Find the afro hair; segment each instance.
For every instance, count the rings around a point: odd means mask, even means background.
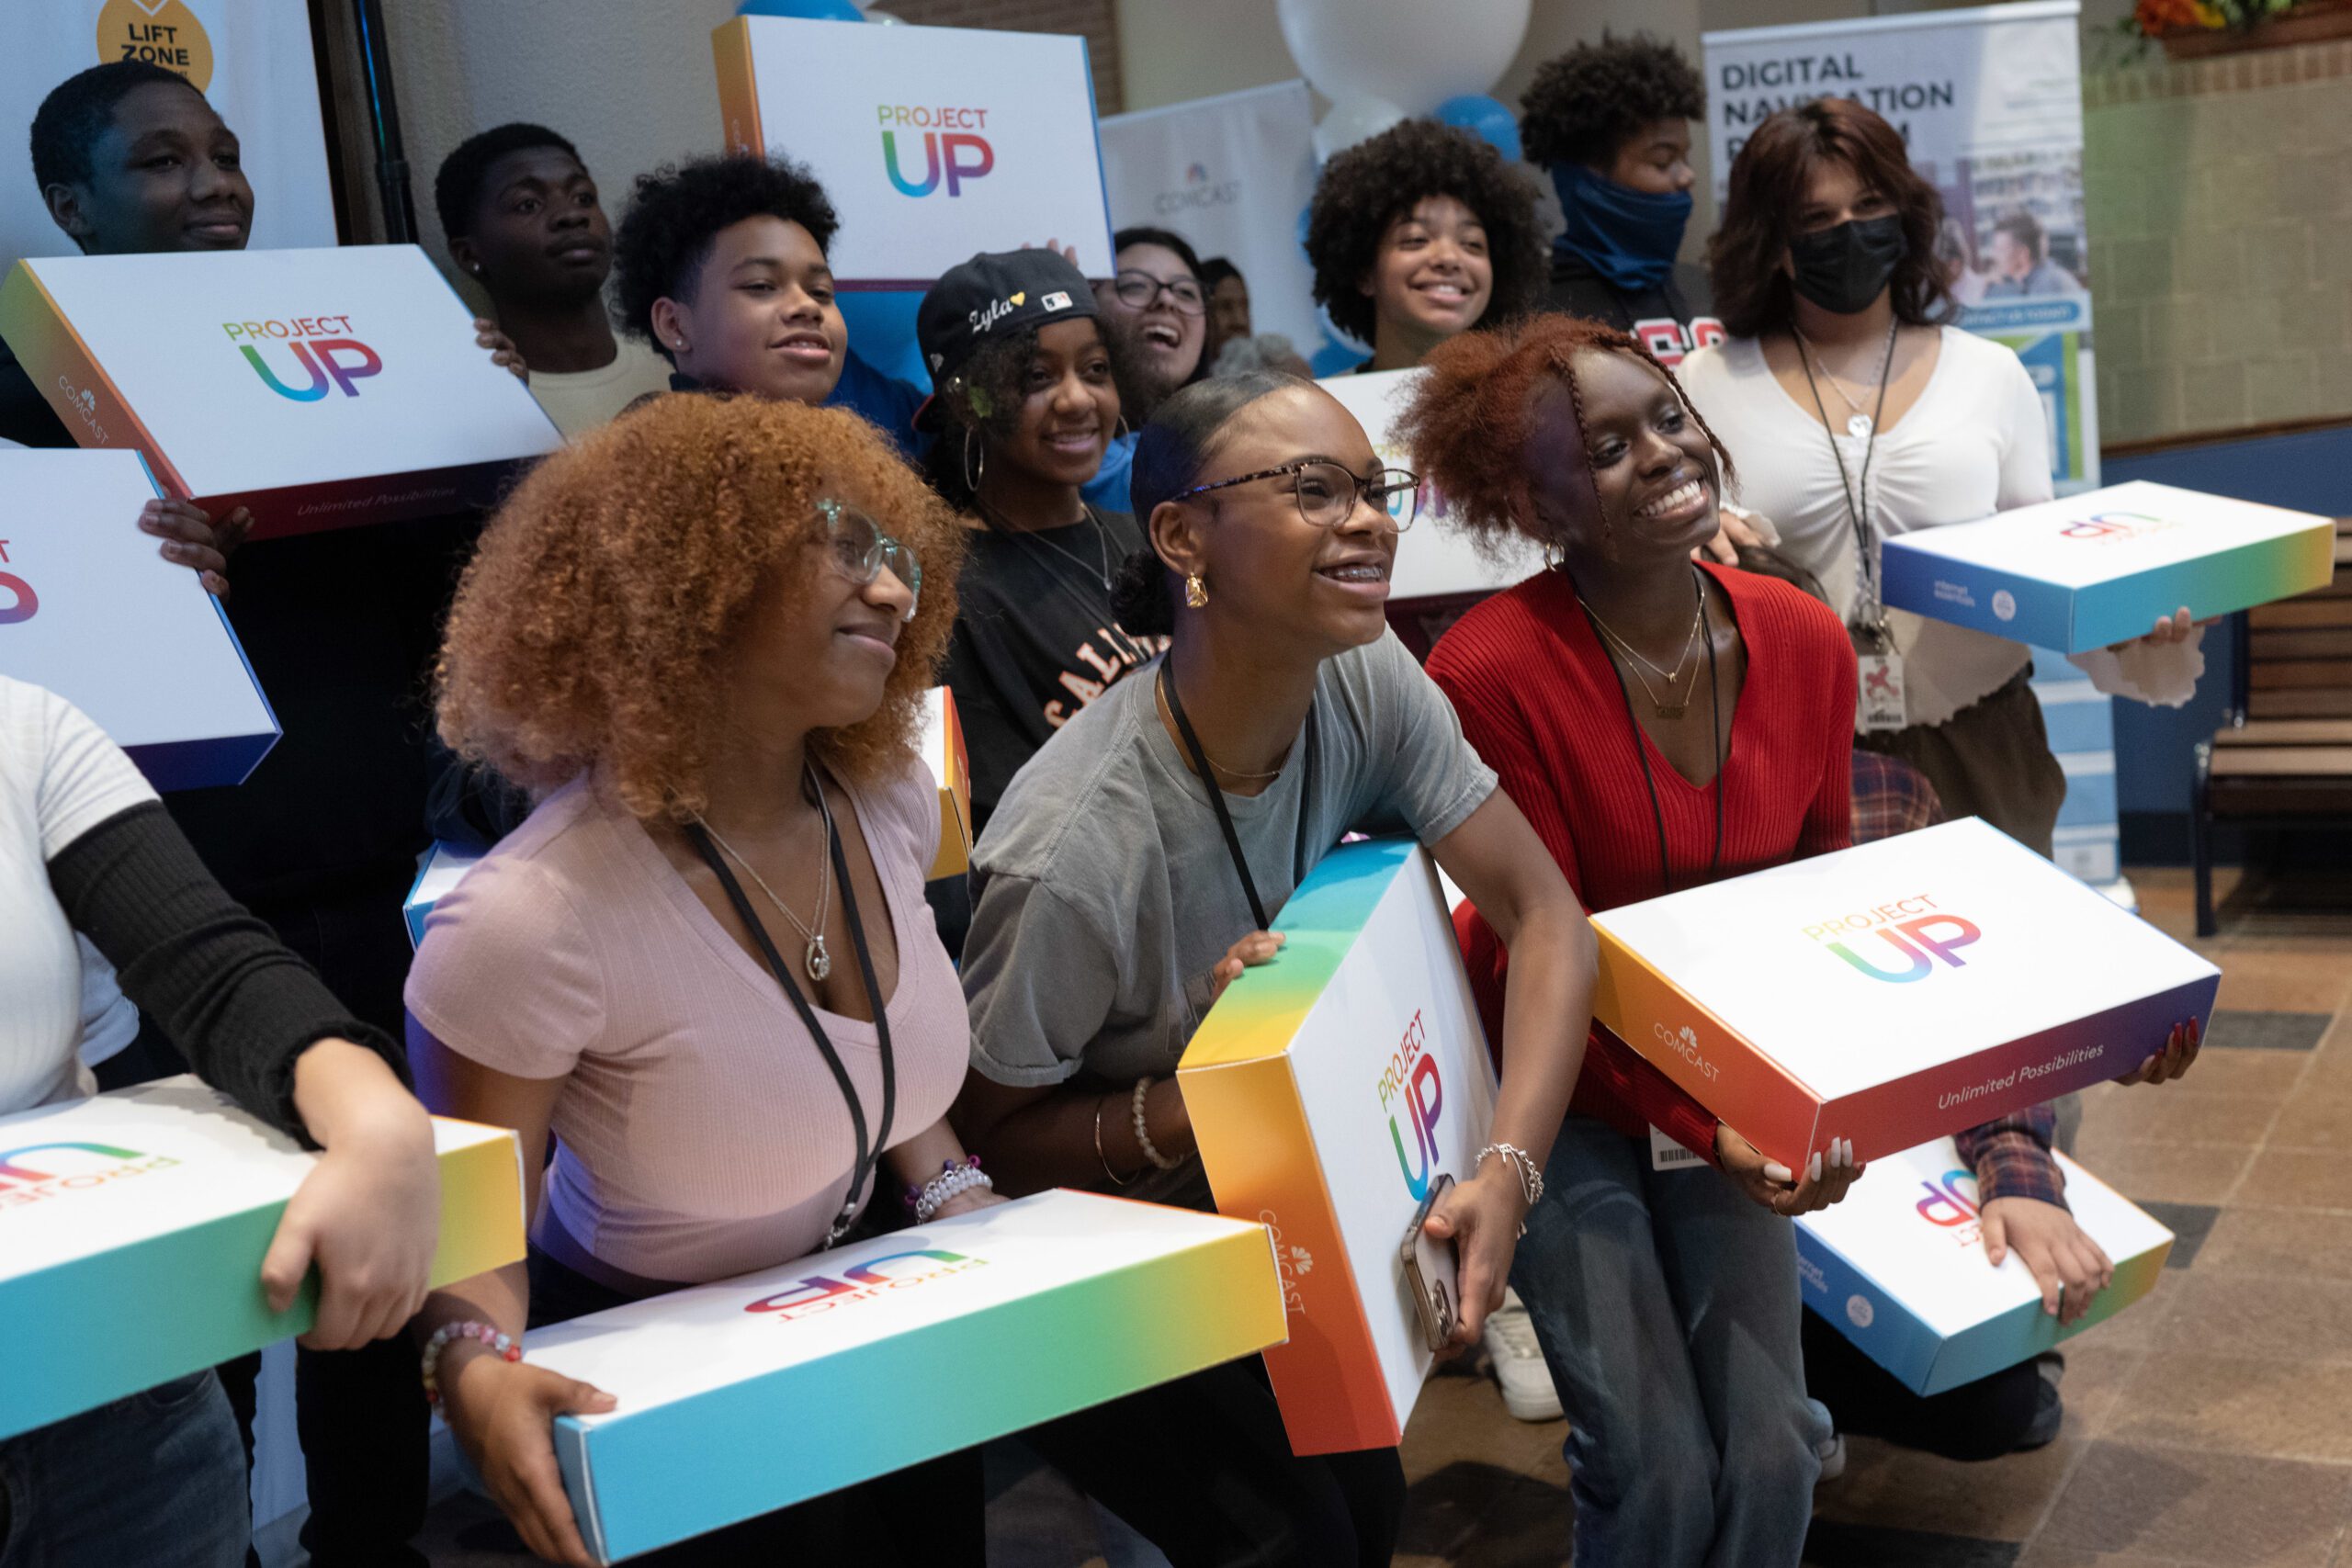
[[[90,148],[111,125],[116,107],[133,91],[147,85],[174,85],[203,96],[191,80],[150,62],[117,60],[85,69],[62,82],[45,96],[33,118],[30,129],[30,158],[36,184],[44,194],[52,185],[85,183],[91,176]]]
[[[1527,160],[1541,164],[1576,164],[1605,169],[1626,141],[1646,126],[1661,119],[1698,119],[1704,114],[1705,96],[1702,75],[1672,44],[1640,33],[1623,39],[1605,33],[1600,43],[1585,42],[1541,66],[1521,99],[1521,134]]]
[[[511,153],[524,150],[554,149],[581,163],[577,149],[568,139],[543,126],[526,122],[509,122],[481,132],[464,141],[445,158],[436,174],[434,188],[435,206],[446,235],[454,238],[470,235],[483,191],[483,182],[492,163]]]
[[[1547,277],[1546,247],[1535,216],[1533,193],[1507,167],[1497,150],[1475,134],[1430,119],[1408,120],[1336,155],[1322,172],[1310,207],[1306,247],[1314,270],[1314,297],[1341,331],[1368,344],[1375,331],[1374,306],[1361,289],[1389,227],[1430,196],[1451,196],[1471,209],[1486,231],[1494,276],[1486,321],[1508,320],[1532,307]]]
[[[616,233],[614,277],[621,329],[663,351],[652,327],[651,310],[658,299],[681,297],[711,254],[718,232],[743,220],[766,214],[801,225],[821,251],[829,250],[839,219],[822,186],[805,166],[739,152],[661,167],[639,178]]]

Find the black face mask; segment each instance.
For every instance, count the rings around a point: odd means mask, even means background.
[[[1792,239],[1789,247],[1793,267],[1793,286],[1797,293],[1824,310],[1838,314],[1856,314],[1868,307],[1885,288],[1894,269],[1908,253],[1900,215],[1890,214],[1868,220],[1852,220]]]

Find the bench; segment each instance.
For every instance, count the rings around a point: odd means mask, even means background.
[[[2191,828],[2197,933],[2211,937],[2218,930],[2211,894],[2212,829],[2222,823],[2258,829],[2352,826],[2352,518],[2336,522],[2335,578],[2328,587],[2230,617],[2235,675],[2224,727],[2195,751]]]

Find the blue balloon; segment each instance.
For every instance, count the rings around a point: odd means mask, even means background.
[[[864,22],[864,12],[851,0],[741,0],[737,14],[746,16],[766,16],[809,19],[822,19]]]
[[[1311,201],[1300,209],[1295,222],[1295,233],[1298,243],[1302,248],[1306,246],[1312,213],[1312,205]]]
[[[1521,149],[1517,120],[1508,107],[1493,97],[1483,95],[1462,95],[1442,102],[1433,113],[1441,122],[1470,130],[1495,147],[1508,162],[1521,160]]]
[[[849,344],[869,366],[890,376],[927,389],[932,381],[916,340],[916,311],[924,294],[921,291],[842,290],[835,296],[847,330]]]

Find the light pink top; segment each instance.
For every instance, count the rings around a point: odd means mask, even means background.
[[[815,1251],[844,1199],[855,1150],[851,1118],[835,1079],[772,973],[720,927],[634,818],[592,778],[582,778],[551,795],[435,906],[405,988],[410,1013],[449,1049],[493,1069],[526,1078],[565,1077],[552,1117],[560,1146],[547,1183],[547,1213],[598,1261],[649,1279],[699,1283],[775,1265]],[[922,886],[940,830],[934,782],[911,758],[905,771],[874,792],[849,791],[886,895],[899,964],[888,1008],[898,1077],[893,1145],[931,1126],[947,1111],[968,1063],[968,1024],[957,977],[938,937]],[[870,1131],[881,1115],[880,1057],[875,1026],[820,1010],[818,1015],[859,1091]]]

